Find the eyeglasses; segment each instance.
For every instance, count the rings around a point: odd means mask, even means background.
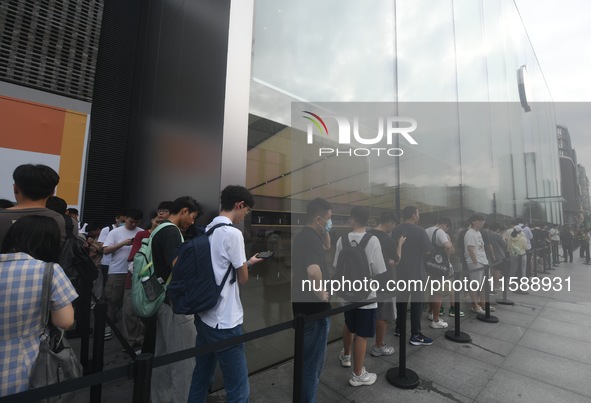
[[[247,207],[247,211],[246,215],[249,215],[252,211],[252,209],[248,206],[245,205],[246,209]]]
[[[171,212],[167,209],[158,209],[157,212],[158,214],[167,213]]]

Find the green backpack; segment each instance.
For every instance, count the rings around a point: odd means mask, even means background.
[[[170,222],[165,222],[161,224],[151,233],[150,237],[142,240],[142,245],[134,258],[133,264],[132,285],[131,289],[132,295],[132,304],[134,312],[141,317],[151,317],[156,313],[165,299],[166,295],[166,289],[171,280],[171,274],[165,283],[161,283],[162,280],[157,278],[154,269],[152,257],[152,240],[157,233],[163,228],[174,224]],[[184,240],[181,233],[181,240]]]

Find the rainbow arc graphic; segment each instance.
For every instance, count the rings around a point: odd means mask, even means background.
[[[318,129],[321,133],[325,132],[324,133],[328,136],[329,135],[327,126],[326,125],[322,118],[316,114],[312,112],[307,111],[303,111],[303,112],[311,116],[301,116],[304,118],[308,120],[314,124]]]

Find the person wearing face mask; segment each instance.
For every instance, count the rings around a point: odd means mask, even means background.
[[[292,267],[292,308],[294,316],[299,314],[308,315],[332,309],[328,300],[329,296],[327,290],[321,286],[322,280],[329,278],[328,269],[325,264],[325,250],[330,249],[330,237],[329,233],[332,228],[332,207],[325,199],[317,198],[307,204],[307,224],[295,238],[292,251],[293,262]],[[325,360],[327,340],[330,324],[330,318],[324,318],[319,320],[306,323],[305,328],[304,351],[305,369],[302,394],[305,402],[315,402],[318,384]],[[303,285],[304,279],[313,282],[315,291],[305,292]]]

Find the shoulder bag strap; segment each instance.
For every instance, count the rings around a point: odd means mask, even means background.
[[[438,227],[434,232],[432,236],[431,242],[433,246],[436,246],[436,241],[435,243],[436,238],[436,234],[439,229]]]
[[[53,275],[53,263],[46,263],[43,277],[42,294],[42,323],[44,327],[47,327],[49,322],[50,303],[51,291],[51,287]]]

